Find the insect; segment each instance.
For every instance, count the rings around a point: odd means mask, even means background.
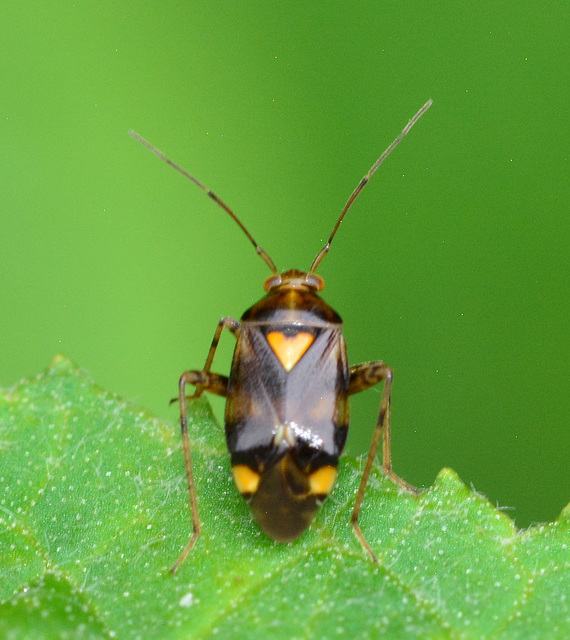
[[[179,382],[180,424],[193,528],[189,541],[171,570],[175,573],[195,545],[201,530],[187,421],[187,401],[198,398],[206,391],[226,398],[225,429],[234,480],[238,490],[249,504],[254,518],[262,529],[276,541],[287,542],[298,538],[309,526],[318,508],[330,493],[336,481],[338,462],[346,441],[349,423],[349,396],[384,382],[377,422],[350,520],[356,536],[374,562],[376,556],[359,526],[358,519],[370,472],[381,440],[383,449],[383,473],[403,489],[417,494],[417,490],[392,471],[390,424],[390,406],[393,372],[383,361],[375,361],[349,366],[340,316],[319,296],[325,282],[316,272],[349,208],[377,169],[432,104],[430,99],[415,115],[362,179],[346,203],[326,243],[316,256],[308,272],[292,269],[279,273],[273,261],[255,240],[236,214],[212,191],[132,130],[130,134],[164,161],[193,182],[217,203],[240,227],[272,272],[263,285],[267,294],[243,314],[240,321],[226,316],[219,320],[203,369],[183,372]],[[210,370],[224,328],[234,335],[236,342],[229,377]],[[194,394],[186,395],[187,384],[195,387]]]

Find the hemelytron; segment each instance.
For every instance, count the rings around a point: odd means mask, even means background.
[[[310,524],[318,508],[330,493],[335,483],[339,458],[345,445],[349,423],[349,396],[384,382],[377,422],[351,517],[351,524],[359,540],[372,559],[377,559],[359,526],[358,518],[370,472],[381,439],[383,444],[383,472],[402,488],[417,494],[416,489],[393,472],[391,459],[390,406],[393,372],[383,361],[375,361],[349,366],[341,318],[319,295],[325,283],[316,272],[349,208],[376,170],[433,103],[430,99],[415,115],[362,179],[347,201],[325,245],[317,254],[308,271],[290,270],[279,273],[273,261],[254,239],[242,222],[226,204],[199,181],[133,131],[128,132],[163,160],[192,181],[224,209],[243,231],[272,272],[263,285],[267,294],[243,314],[239,320],[224,316],[218,324],[203,369],[183,372],[179,382],[180,422],[193,528],[190,540],[170,571],[175,572],[195,545],[201,531],[187,420],[187,401],[199,397],[206,391],[226,398],[225,430],[236,488],[249,503],[254,517],[264,531],[276,541],[291,541],[300,536]],[[229,376],[213,373],[211,367],[220,337],[225,328],[235,336],[236,343]],[[187,384],[195,386],[194,394],[186,395]]]

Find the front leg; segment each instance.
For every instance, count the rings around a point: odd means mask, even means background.
[[[223,397],[227,395],[228,380],[227,376],[211,373],[210,370],[218,343],[224,328],[228,329],[235,335],[239,328],[239,322],[229,317],[223,317],[218,324],[206,360],[204,367],[201,371],[192,370],[184,372],[180,378],[178,399],[180,404],[180,418],[182,442],[193,528],[191,537],[180,556],[171,569],[171,573],[175,573],[194,546],[201,532],[201,526],[199,516],[197,497],[194,479],[190,442],[188,434],[187,400],[200,397],[205,390]],[[195,386],[195,392],[186,397],[186,384],[191,384]]]
[[[351,517],[351,523],[356,535],[375,563],[377,559],[358,524],[358,518],[368,480],[381,438],[383,442],[383,460],[382,469],[384,474],[400,487],[417,495],[419,490],[400,477],[392,470],[391,447],[391,428],[390,415],[391,393],[393,378],[393,370],[383,362],[376,361],[359,364],[351,367],[348,394],[351,395],[367,389],[383,381],[384,385],[381,398],[379,413],[362,478],[357,494]]]
[[[228,380],[226,376],[211,373],[210,370],[219,341],[224,328],[229,330],[235,335],[239,328],[240,323],[231,317],[223,317],[218,323],[203,369],[200,371],[195,370],[183,372],[180,381],[180,386],[184,391],[186,384],[193,384],[196,388],[194,393],[184,398],[187,399],[194,399],[200,397],[204,391],[207,391],[223,397],[227,396],[227,386]],[[182,419],[182,401],[179,393],[178,397],[171,400],[172,403],[180,399],[181,415]]]

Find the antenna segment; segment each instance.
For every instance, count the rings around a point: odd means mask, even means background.
[[[319,252],[314,260],[308,273],[312,274],[330,249],[330,246],[335,235],[347,212],[356,198],[369,181],[371,177],[388,156],[407,134],[419,119],[429,108],[433,104],[430,98],[413,117],[404,128],[400,134],[382,154],[367,173],[362,179],[351,195],[341,213],[326,244]]]

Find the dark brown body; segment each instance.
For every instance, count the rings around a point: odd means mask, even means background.
[[[182,437],[194,528],[191,539],[171,571],[176,571],[201,534],[187,426],[187,400],[199,397],[205,390],[227,398],[225,415],[227,447],[230,452],[235,485],[250,505],[254,518],[268,535],[280,542],[292,541],[301,535],[312,521],[318,508],[330,493],[336,480],[338,461],[346,442],[349,420],[348,397],[384,381],[376,427],[350,521],[358,538],[373,560],[376,556],[359,528],[358,517],[367,482],[380,440],[383,439],[383,471],[400,486],[412,492],[417,491],[392,471],[390,447],[390,402],[393,371],[380,360],[349,366],[340,316],[317,295],[325,284],[317,274],[291,270],[269,277],[265,283],[267,295],[244,313],[240,321],[225,317],[219,322],[203,369],[184,372],[179,385]],[[237,339],[229,377],[211,372],[211,366],[223,329],[228,329]],[[190,396],[186,396],[186,384],[193,384],[197,390]]]
[[[341,317],[318,296],[314,288],[307,285],[301,272],[289,271],[282,275],[282,283],[272,288],[266,296],[244,313],[235,334],[237,341],[228,384],[225,418],[227,442],[238,487],[249,502],[255,519],[270,536],[279,541],[295,540],[307,527],[334,483],[339,457],[345,445],[349,421],[348,396],[350,377]],[[236,473],[244,465],[253,472],[253,485],[242,486]]]

